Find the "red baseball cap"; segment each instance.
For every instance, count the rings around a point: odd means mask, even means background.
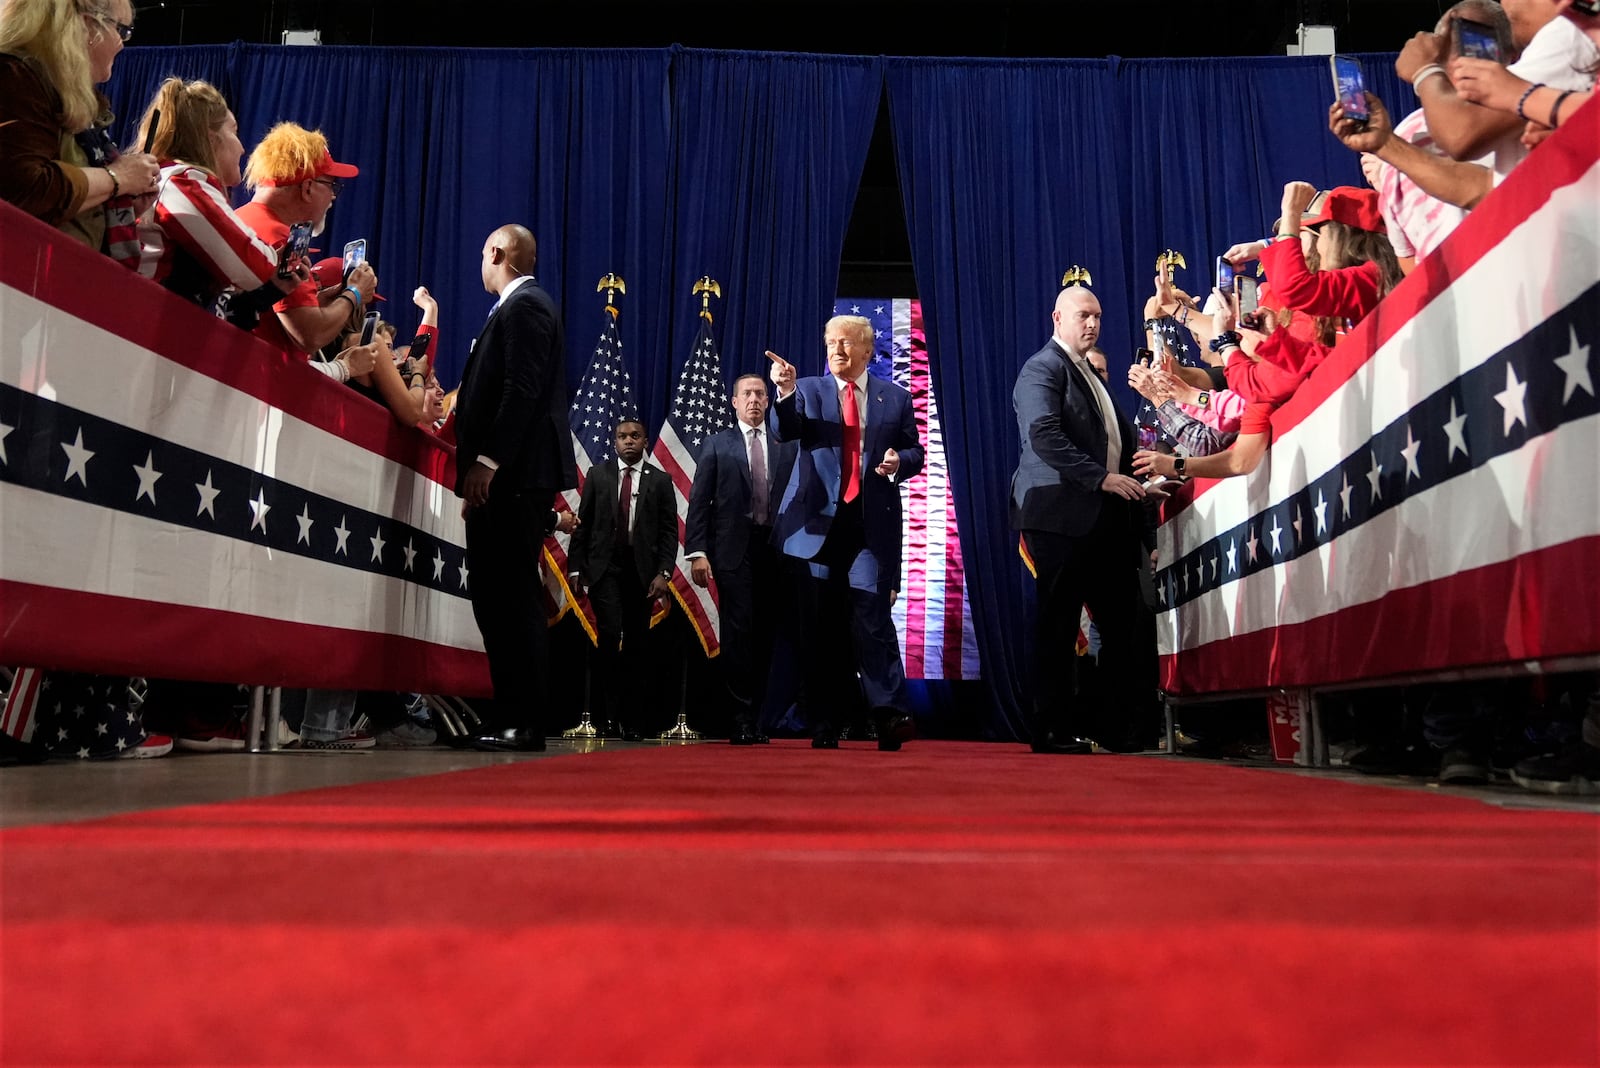
[[[353,178],[359,174],[359,168],[354,165],[341,163],[333,159],[330,152],[325,150],[321,161],[310,172],[301,172],[281,180],[261,182],[262,186],[286,186],[326,176],[341,179]]]
[[[1311,228],[1331,220],[1340,222],[1361,230],[1383,233],[1386,229],[1379,206],[1378,192],[1370,188],[1343,186],[1326,191],[1319,210],[1301,220],[1302,227]]]
[[[342,257],[327,257],[316,262],[311,269],[314,278],[319,289],[328,288],[342,283],[344,266]],[[374,293],[374,300],[387,300],[380,294]]]

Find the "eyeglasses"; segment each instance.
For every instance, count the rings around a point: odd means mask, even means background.
[[[133,35],[134,29],[132,25],[119,22],[108,14],[89,12],[83,12],[88,16],[105,25],[114,29],[123,44],[127,44]]]
[[[313,182],[327,186],[335,198],[339,195],[342,189],[342,180],[335,178],[324,178],[312,179]]]

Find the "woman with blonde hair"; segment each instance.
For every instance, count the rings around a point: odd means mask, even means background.
[[[139,140],[149,145],[161,164],[156,204],[138,221],[142,249],[137,271],[202,306],[221,313],[225,304],[240,300],[265,309],[295,287],[305,275],[293,273],[300,264],[279,264],[280,255],[232,210],[227,190],[240,182],[244,149],[239,139],[236,119],[223,96],[210,83],[171,77],[159,86],[139,124]],[[230,301],[217,299],[227,292]]]
[[[0,197],[92,247],[130,264],[138,252],[134,220],[142,198],[154,191],[157,172],[156,158],[144,152],[120,154],[107,132],[112,120],[106,100],[94,87],[110,78],[115,58],[132,32],[133,13],[129,0],[0,0]]]

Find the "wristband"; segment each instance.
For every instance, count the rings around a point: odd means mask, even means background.
[[[1186,476],[1186,457],[1178,456],[1173,459],[1173,464],[1175,475],[1181,478]]]
[[[1546,87],[1544,83],[1533,83],[1527,88],[1519,99],[1515,109],[1517,116],[1526,122],[1529,121],[1524,112],[1524,106],[1529,96],[1538,89]]]
[[[1422,81],[1436,74],[1449,76],[1441,64],[1431,63],[1425,65],[1416,72],[1411,81],[1414,89],[1419,88]]]
[[[120,183],[117,177],[108,165],[101,167],[112,181],[112,190],[107,199],[118,197],[120,190]]]
[[[1243,338],[1237,331],[1225,331],[1212,338],[1209,344],[1210,351],[1219,355],[1226,346],[1239,347]]]
[[[1574,94],[1574,90],[1565,90],[1557,98],[1552,108],[1548,125],[1552,130],[1558,126],[1559,115],[1561,107],[1568,97]]]

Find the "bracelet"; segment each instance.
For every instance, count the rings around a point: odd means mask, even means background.
[[[349,366],[343,359],[335,359],[332,363],[333,367],[337,369],[337,373],[334,377],[341,383],[348,383],[350,377]]]
[[[1559,115],[1561,107],[1568,97],[1572,95],[1575,91],[1569,89],[1561,93],[1557,98],[1552,108],[1548,125],[1553,129],[1558,126]]]
[[[1181,325],[1186,326],[1189,318],[1192,313],[1192,309],[1188,306],[1180,303],[1179,307],[1173,318]]]
[[[103,166],[102,168],[111,180],[112,184],[112,190],[107,199],[118,197],[120,190],[120,183],[117,177],[109,166]]]
[[[1527,88],[1519,99],[1515,109],[1517,116],[1525,121],[1529,121],[1524,112],[1524,106],[1529,96],[1538,89],[1546,87],[1544,83],[1533,83]]]
[[[1242,337],[1237,331],[1225,331],[1212,338],[1209,344],[1210,351],[1219,355],[1226,346],[1239,347],[1242,341]]]
[[[1431,63],[1425,65],[1416,72],[1411,81],[1414,89],[1420,87],[1421,82],[1434,75],[1439,74],[1448,76],[1446,71],[1440,64]]]

